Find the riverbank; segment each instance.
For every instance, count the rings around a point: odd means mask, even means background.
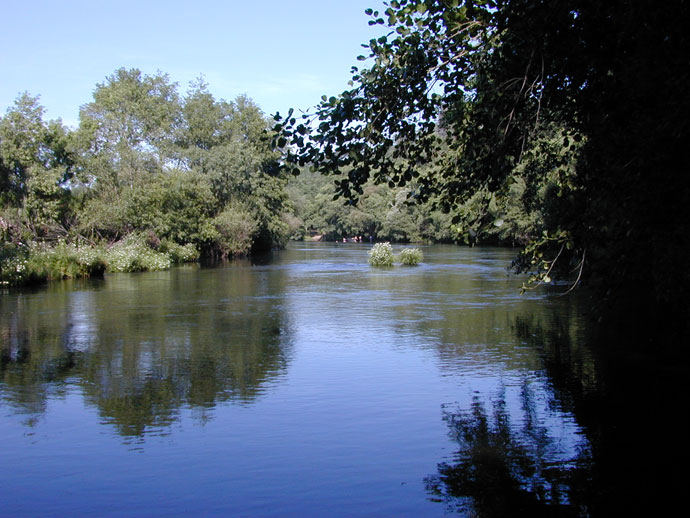
[[[0,286],[21,286],[41,283],[52,280],[75,278],[98,277],[105,273],[165,270],[175,264],[197,261],[200,252],[191,244],[183,245],[165,241],[153,246],[140,234],[131,234],[122,240],[112,244],[95,244],[71,243],[61,240],[54,244],[36,243],[1,243],[0,248]]]

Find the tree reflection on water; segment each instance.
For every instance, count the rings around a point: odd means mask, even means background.
[[[649,354],[644,356],[635,350],[634,336],[623,338],[611,330],[578,329],[578,320],[553,316],[546,319],[516,318],[513,328],[516,340],[539,353],[542,367],[533,375],[544,380],[549,390],[531,390],[529,381],[523,384],[519,410],[505,392],[486,397],[477,393],[468,408],[444,408],[443,418],[459,448],[452,460],[438,464],[438,473],[425,478],[426,486],[432,498],[465,515],[482,517],[517,516],[663,516],[673,514],[684,502],[687,474],[686,429],[679,421],[679,402],[684,401],[688,383],[687,370],[684,364]],[[576,448],[567,447],[568,436],[553,431],[559,420],[544,418],[546,407],[574,420],[581,440]]]
[[[270,382],[286,370],[289,359],[286,317],[281,308],[281,291],[275,289],[275,297],[263,297],[252,281],[281,286],[280,276],[257,280],[234,270],[227,270],[212,283],[196,285],[197,277],[179,270],[156,274],[163,282],[154,282],[157,276],[114,276],[103,290],[73,290],[68,282],[47,288],[48,296],[18,295],[1,299],[0,314],[0,403],[8,403],[16,413],[26,415],[28,424],[35,422],[45,413],[48,400],[75,389],[81,393],[87,405],[97,408],[103,422],[114,426],[118,434],[132,439],[153,432],[160,434],[178,419],[182,409],[191,408],[204,420],[210,419],[207,410],[224,401],[245,404],[254,401]]]
[[[577,505],[573,493],[587,477],[590,465],[589,453],[585,445],[581,446],[574,457],[569,457],[544,424],[536,417],[529,389],[523,390],[523,407],[527,417],[519,428],[512,423],[504,396],[498,397],[488,411],[479,397],[475,396],[470,409],[444,410],[444,418],[460,447],[452,463],[440,463],[438,474],[426,478],[427,490],[439,501],[446,503],[450,508],[470,516],[490,517],[519,516],[582,516],[587,511]]]

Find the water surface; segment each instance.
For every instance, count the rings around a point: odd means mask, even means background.
[[[441,516],[450,513],[487,516],[547,509],[578,517],[597,514],[591,487],[598,474],[591,464],[599,444],[579,403],[601,390],[592,351],[581,342],[584,309],[575,297],[556,298],[542,292],[518,294],[522,279],[507,273],[511,250],[424,246],[425,262],[418,267],[372,268],[367,263],[367,245],[298,243],[259,262],[239,261],[215,268],[183,267],[164,272],[108,275],[102,280],[57,282],[41,288],[0,294],[0,514],[10,516]]]

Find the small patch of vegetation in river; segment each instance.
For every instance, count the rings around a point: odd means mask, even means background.
[[[412,266],[418,265],[423,260],[423,255],[420,249],[416,248],[409,248],[403,249],[397,257],[393,252],[391,244],[387,242],[375,244],[369,252],[369,261],[370,265],[378,267],[392,267],[396,261],[403,265]]]

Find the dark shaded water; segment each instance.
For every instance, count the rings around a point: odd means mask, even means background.
[[[157,273],[108,275],[104,280],[53,283],[41,289],[0,294],[0,516],[178,516],[437,516],[457,512],[470,516],[603,516],[629,509],[661,509],[681,496],[686,485],[687,404],[678,400],[685,370],[653,365],[645,358],[599,356],[586,338],[585,305],[577,296],[557,298],[541,292],[519,296],[520,279],[507,274],[511,251],[434,246],[424,248],[425,263],[415,268],[374,269],[367,265],[367,245],[296,244],[260,263],[239,262],[220,268],[185,267]]]

